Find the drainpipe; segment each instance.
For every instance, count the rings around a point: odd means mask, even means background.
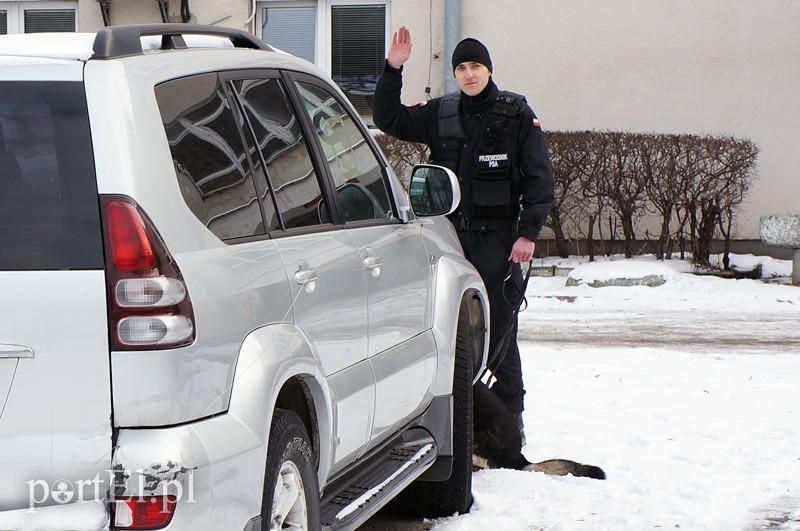
[[[460,40],[461,28],[461,21],[460,8],[461,0],[445,0],[444,27],[444,48],[443,61],[445,88],[445,92],[448,93],[458,90],[457,86],[452,70],[451,59],[454,48]]]
[[[110,25],[110,0],[97,0],[100,7],[102,17],[104,26],[107,27]]]

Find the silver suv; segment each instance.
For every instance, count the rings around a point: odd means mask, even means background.
[[[444,216],[459,203],[458,185],[450,171],[428,165],[415,168],[407,194],[343,93],[313,65],[275,50],[243,31],[187,25],[110,27],[95,33],[0,37],[0,478],[0,529],[178,529],[183,530],[354,529],[393,497],[429,517],[466,511],[470,507],[472,382],[485,362],[488,304],[481,278],[464,258],[454,230]]]

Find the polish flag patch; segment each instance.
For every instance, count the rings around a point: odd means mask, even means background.
[[[541,127],[540,124],[540,120],[539,122],[538,118],[534,117],[532,123],[533,126],[536,127]]]

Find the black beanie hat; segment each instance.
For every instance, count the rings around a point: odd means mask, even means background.
[[[455,48],[452,57],[452,65],[454,72],[457,65],[463,62],[476,62],[485,65],[491,73],[493,70],[490,55],[488,50],[479,40],[472,38],[464,38]]]

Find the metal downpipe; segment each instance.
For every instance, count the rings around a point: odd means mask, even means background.
[[[461,39],[461,0],[445,0],[444,25],[444,53],[443,61],[445,93],[457,91],[457,85],[452,70],[451,59],[453,51],[455,47]]]

